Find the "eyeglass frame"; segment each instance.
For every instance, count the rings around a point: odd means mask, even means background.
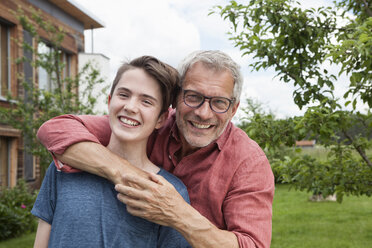
[[[226,113],[230,108],[233,103],[234,103],[236,99],[234,98],[230,99],[226,97],[218,96],[214,96],[212,97],[206,96],[194,90],[185,89],[181,88],[181,89],[183,93],[183,102],[184,102],[186,106],[196,109],[200,107],[204,104],[205,100],[208,99],[209,101],[209,106],[212,111],[218,114]],[[210,101],[214,98],[221,98],[226,99],[229,103],[229,105],[225,111],[221,112],[215,111],[212,106],[212,101]],[[185,96],[187,92],[193,92],[201,96],[202,98],[202,99],[201,103],[197,106],[191,106],[188,104],[186,102]]]

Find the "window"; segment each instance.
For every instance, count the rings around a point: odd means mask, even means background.
[[[63,76],[64,79],[71,76],[71,55],[67,53],[64,52],[62,55],[62,62],[64,63]]]
[[[1,81],[0,88],[0,97],[5,97],[10,89],[10,76],[9,78],[10,70],[10,62],[9,64],[10,51],[9,32],[9,28],[5,25],[1,23],[0,24],[0,77]]]
[[[54,80],[53,79],[55,74],[48,74],[47,70],[43,67],[39,67],[38,70],[38,81],[39,89],[44,89],[42,90],[50,91],[54,90],[57,86]],[[64,67],[63,67],[60,75],[62,80],[70,76],[71,76],[71,56],[70,54],[63,51],[59,51],[60,63],[64,64]],[[46,62],[53,51],[53,49],[45,43],[41,41],[38,45],[38,53],[41,55],[39,59]]]
[[[5,186],[5,187],[9,186],[9,179],[10,173],[9,175],[10,159],[10,154],[9,140],[7,137],[1,136],[0,137],[0,186]]]
[[[38,68],[38,83],[39,89],[49,91],[53,90],[53,88],[51,76],[44,67],[40,66]],[[40,42],[38,45],[38,53],[40,54],[40,58],[39,59],[44,62],[48,60],[48,56],[51,54],[52,50],[53,49],[45,44],[46,43]]]
[[[62,75],[62,79],[65,79],[70,77],[71,75],[71,55],[69,53],[63,52],[62,53],[62,62],[64,66],[63,68]],[[67,83],[65,80],[63,84],[64,90],[68,89],[67,88]]]

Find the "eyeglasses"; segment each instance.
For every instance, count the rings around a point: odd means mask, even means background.
[[[182,89],[183,91],[183,97],[184,103],[188,106],[192,108],[198,108],[203,105],[206,99],[208,99],[211,110],[217,113],[223,113],[227,112],[231,105],[235,100],[235,98],[231,99],[223,97],[211,97],[205,96],[195,91],[191,90],[186,90]]]

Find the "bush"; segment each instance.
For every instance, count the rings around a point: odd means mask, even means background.
[[[372,170],[365,166],[361,160],[352,156],[351,152],[345,152],[344,148],[345,153],[337,157],[333,155],[333,151],[332,150],[327,161],[320,161],[307,155],[287,157],[283,161],[276,160],[272,165],[277,173],[280,177],[280,181],[286,183],[290,183],[292,187],[298,190],[311,192],[315,195],[321,194],[325,197],[336,193],[337,201],[341,203],[344,195],[363,195],[372,196]],[[333,149],[337,152],[337,148]]]
[[[32,208],[37,196],[36,192],[32,193],[29,192],[25,181],[21,179],[14,188],[2,188],[0,192],[0,240],[4,240],[10,238],[16,237],[29,232],[35,231],[37,223],[36,219],[30,212]]]

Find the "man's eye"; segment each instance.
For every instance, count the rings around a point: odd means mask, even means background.
[[[216,99],[212,102],[218,105],[220,105],[224,106],[228,105],[228,101],[224,99]]]
[[[129,97],[128,94],[124,93],[119,93],[119,96],[125,98]]]
[[[187,95],[187,100],[195,102],[199,102],[201,99],[200,95],[194,94],[189,94],[191,95]]]
[[[229,104],[229,101],[227,99],[223,99],[215,98],[214,100],[213,98],[212,104],[214,107],[220,110],[224,110],[228,108]]]

